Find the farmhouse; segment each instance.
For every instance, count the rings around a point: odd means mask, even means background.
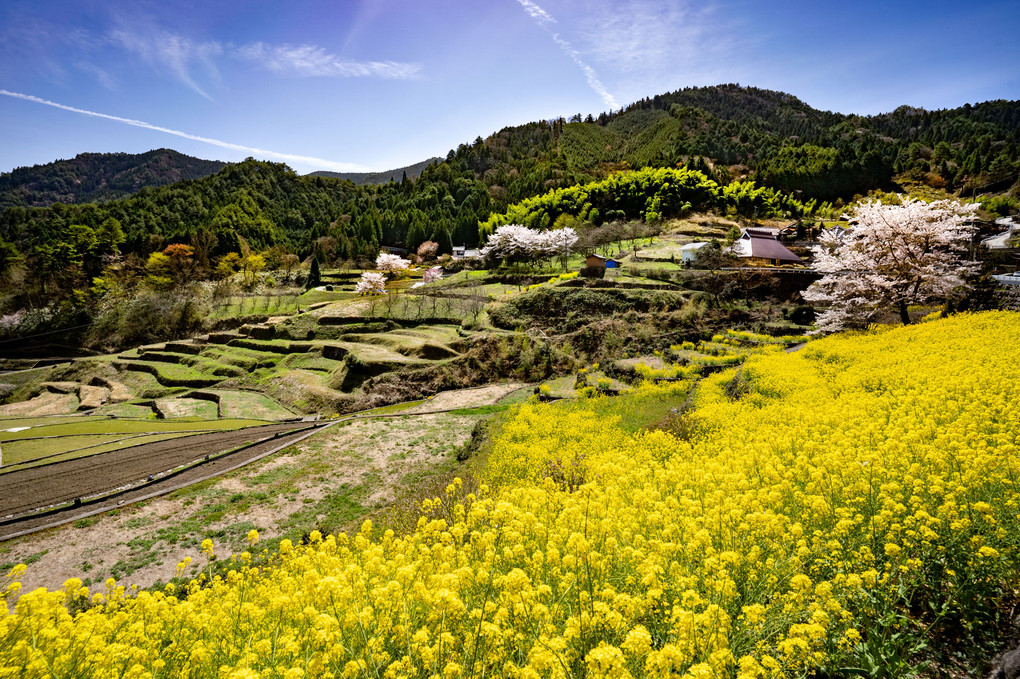
[[[584,264],[588,267],[593,267],[610,269],[611,268],[620,268],[621,264],[619,261],[614,259],[595,254],[592,254],[587,257]]]
[[[777,234],[777,240],[782,241],[790,241],[797,240],[798,222],[793,222],[793,223],[780,227]]]
[[[740,236],[734,243],[731,250],[737,257],[749,259],[751,263],[758,264],[773,265],[799,263],[803,260],[777,241],[778,230],[758,227],[744,228]]]

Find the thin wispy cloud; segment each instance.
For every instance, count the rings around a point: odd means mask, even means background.
[[[343,59],[318,46],[310,45],[271,45],[261,42],[256,42],[236,49],[233,54],[241,59],[256,63],[273,72],[280,74],[307,77],[377,77],[391,79],[411,79],[419,76],[421,69],[419,64],[389,61],[355,61]]]
[[[137,56],[155,68],[166,71],[179,81],[207,99],[213,99],[197,82],[193,72],[196,67],[203,68],[208,76],[214,80],[218,80],[219,75],[215,60],[224,50],[218,42],[197,42],[182,36],[163,31],[152,33],[142,33],[125,30],[112,31],[109,37],[114,44]]]
[[[108,35],[111,43],[137,56],[154,68],[164,72],[208,99],[213,99],[200,84],[197,72],[204,71],[207,80],[219,82],[218,59],[226,56],[256,65],[278,75],[305,77],[408,79],[420,77],[420,64],[386,60],[374,61],[357,61],[342,58],[317,45],[273,45],[261,41],[239,46],[212,41],[200,42],[165,31],[145,31],[117,30]]]
[[[549,25],[557,23],[555,18],[538,5],[530,0],[517,0],[529,16],[533,18],[538,25],[551,34],[553,40],[578,66],[584,74],[589,85],[609,108],[617,108],[617,101],[600,80],[595,70],[583,60],[580,53],[565,39],[551,29]]]
[[[115,44],[139,57],[156,68],[167,71],[178,80],[206,98],[211,98],[197,83],[192,73],[196,66],[203,67],[210,76],[218,79],[218,71],[215,60],[222,52],[222,46],[216,42],[196,42],[182,36],[162,31],[152,34],[145,34],[119,30],[111,33],[110,38]]]
[[[599,79],[596,71],[583,60],[580,55],[567,41],[563,39],[557,34],[553,34],[553,39],[561,48],[580,68],[584,74],[588,83],[592,90],[596,92],[607,106],[614,109],[617,105],[616,100]]]
[[[586,3],[583,18],[579,20],[577,41],[585,55],[600,65],[604,64],[625,82],[628,96],[641,96],[657,86],[731,81],[735,72],[746,74],[754,65],[734,62],[732,55],[753,48],[755,38],[738,14],[721,12],[714,0],[625,0],[612,2],[593,0]],[[740,44],[735,44],[735,36],[740,36]]]
[[[556,23],[556,20],[543,9],[535,3],[528,0],[517,0],[529,15],[538,22],[543,25],[550,23]]]
[[[101,113],[62,104],[30,95],[0,89],[0,95],[35,103],[83,115],[109,120],[123,124],[164,133],[223,148],[310,166],[344,172],[365,171],[364,167],[355,164],[338,162],[315,157],[277,152],[228,142],[172,129],[133,119]]]
[[[702,42],[701,33],[706,22],[707,2],[693,9],[687,2],[671,0],[629,0],[625,5],[602,3],[592,5],[581,21],[581,30],[586,46],[597,59],[615,64],[617,68],[628,71],[657,66],[670,59],[694,57]]]

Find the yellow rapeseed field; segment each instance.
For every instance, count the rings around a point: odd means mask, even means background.
[[[313,536],[307,546],[284,543],[267,568],[254,568],[249,554],[238,555],[234,570],[209,582],[133,595],[112,582],[95,594],[71,580],[63,590],[24,592],[11,604],[21,566],[13,571],[0,618],[0,677],[284,677],[742,677],[802,676],[808,672],[894,674],[941,628],[978,636],[993,621],[1001,602],[1016,598],[1018,547],[1017,437],[1020,433],[1020,360],[1012,346],[1020,335],[1020,314],[985,312],[872,333],[829,337],[790,354],[772,350],[748,357],[742,367],[707,377],[696,386],[683,428],[628,434],[599,401],[525,405],[506,423],[491,455],[482,492],[467,495],[457,482],[425,506],[416,531],[408,535],[377,534],[367,522],[357,535]],[[690,381],[638,388],[683,394]]]

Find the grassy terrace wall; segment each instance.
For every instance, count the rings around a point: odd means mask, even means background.
[[[1015,603],[1020,547],[1017,439],[1020,428],[1020,357],[1000,350],[1020,335],[1020,315],[988,312],[879,332],[821,339],[790,355],[776,345],[746,359],[739,378],[734,369],[702,380],[693,394],[694,410],[673,417],[667,431],[634,431],[633,418],[655,404],[683,400],[691,385],[681,380],[614,398],[526,405],[510,415],[491,448],[484,485],[471,491],[457,482],[425,506],[415,531],[407,535],[377,534],[368,522],[357,535],[311,535],[307,546],[284,542],[267,567],[252,568],[250,554],[239,555],[227,575],[130,597],[113,582],[93,600],[76,580],[60,591],[25,592],[0,620],[0,676],[463,677],[653,677],[908,676],[929,662],[984,671],[973,658],[987,658]]]

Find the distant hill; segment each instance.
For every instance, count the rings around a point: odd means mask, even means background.
[[[761,184],[822,200],[848,199],[874,188],[892,188],[892,178],[900,176],[952,191],[1004,190],[1017,181],[1020,168],[1020,101],[995,100],[948,110],[928,111],[904,105],[887,114],[871,116],[848,115],[816,110],[788,93],[730,84],[710,87],[688,88],[643,99],[615,113],[508,128],[484,141],[487,148],[507,149],[519,158],[530,152],[569,169],[618,169],[624,163],[632,167],[657,166],[669,167],[703,159],[727,172],[716,177],[749,176]],[[458,148],[458,158],[477,156],[477,146]]]
[[[319,171],[311,173],[307,176],[337,178],[351,181],[356,185],[366,185],[385,184],[391,181],[400,182],[405,173],[409,180],[416,179],[422,172],[425,167],[442,161],[442,158],[434,157],[412,165],[382,172],[348,173],[325,171]]]
[[[1020,187],[1020,101],[992,101],[934,112],[905,106],[883,115],[858,116],[816,110],[790,94],[731,84],[681,90],[644,99],[611,114],[539,121],[506,128],[456,147],[445,158],[383,173],[298,175],[287,166],[251,160],[227,165],[213,175],[182,181],[189,159],[168,150],[139,156],[86,154],[70,161],[14,171],[0,180],[0,286],[8,272],[18,274],[19,291],[40,298],[87,289],[111,254],[144,256],[170,243],[190,244],[203,261],[243,250],[289,252],[332,266],[371,261],[383,246],[399,246],[413,252],[425,240],[435,241],[444,254],[456,245],[478,246],[480,225],[527,199],[553,193],[552,209],[514,211],[528,227],[546,228],[568,214],[585,226],[661,215],[661,197],[646,195],[645,186],[613,180],[615,196],[593,195],[571,206],[559,204],[580,194],[565,189],[610,179],[621,170],[687,167],[725,186],[739,178],[789,195],[801,205],[790,213],[830,215],[870,189],[899,190],[906,181],[969,197],[1014,188],[1003,200],[1009,208]],[[736,213],[753,216],[762,203],[749,189],[738,188]],[[95,199],[99,203],[25,208],[57,199],[72,203]],[[131,196],[111,201],[118,191]],[[205,172],[221,164],[205,164]],[[399,181],[406,170],[410,181]]]
[[[183,180],[200,178],[216,173],[225,166],[224,162],[194,158],[166,148],[139,154],[115,153],[83,153],[70,160],[60,160],[47,164],[18,168],[11,172],[0,175],[0,211],[12,206],[29,207],[43,207],[58,203],[71,204],[107,201],[126,197],[146,187],[164,186]]]

